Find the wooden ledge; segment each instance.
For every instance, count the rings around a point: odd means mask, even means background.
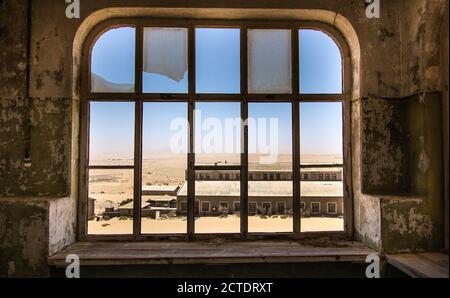
[[[405,273],[412,277],[419,278],[449,278],[449,258],[448,254],[440,253],[413,253],[409,254],[390,254],[386,255],[386,259],[388,263]]]
[[[319,245],[313,244],[302,244],[291,241],[248,241],[218,243],[194,241],[192,242],[78,242],[48,258],[48,265],[59,267],[67,267],[66,256],[72,254],[79,255],[81,266],[118,265],[180,264],[219,264],[242,263],[274,263],[297,262],[365,262],[366,256],[376,252],[356,242],[342,241]]]

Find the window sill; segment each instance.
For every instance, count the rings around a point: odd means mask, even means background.
[[[365,262],[366,256],[376,252],[357,242],[345,241],[317,241],[312,242],[302,241],[302,243],[291,241],[234,241],[219,243],[198,241],[192,242],[78,242],[48,258],[48,265],[56,267],[67,267],[66,256],[70,254],[79,255],[81,266],[130,265],[192,264],[227,264],[250,263],[335,262]]]

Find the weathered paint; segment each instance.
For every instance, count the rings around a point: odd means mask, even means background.
[[[49,270],[47,263],[47,257],[66,247],[75,241],[75,226],[76,210],[74,202],[71,198],[31,198],[16,197],[14,198],[0,198],[0,277],[48,276]]]
[[[440,235],[436,234],[436,228],[439,224],[425,211],[423,199],[397,198],[381,198],[381,205],[382,215],[381,219],[382,233],[383,251],[391,253],[394,252],[406,252],[427,251],[436,249],[439,242]]]
[[[408,192],[408,153],[407,143],[408,135],[403,123],[404,113],[404,102],[401,100],[389,100],[378,98],[367,98],[362,101],[362,164],[364,165],[362,169],[362,189],[364,193],[373,194],[385,193],[383,194],[394,193],[399,194]]]
[[[122,0],[101,0],[82,3],[82,19],[67,19],[64,14],[66,4],[62,1],[45,0],[33,1],[31,40],[31,57],[27,58],[27,0],[2,0],[0,6],[0,195],[10,197],[0,201],[0,231],[2,247],[0,261],[0,274],[18,276],[47,274],[48,270],[43,261],[47,255],[74,241],[73,233],[76,212],[78,157],[79,78],[77,71],[81,58],[76,50],[80,48],[89,29],[102,20],[118,16],[213,17],[228,19],[257,17],[264,18],[320,20],[334,26],[343,33],[351,50],[351,57],[344,57],[346,65],[352,66],[352,164],[355,237],[376,250],[398,251],[405,249],[437,249],[441,246],[443,217],[442,130],[440,108],[436,104],[441,98],[443,71],[441,57],[440,37],[443,17],[448,8],[448,0],[395,0],[382,3],[382,18],[369,20],[365,16],[364,1],[335,0],[237,1],[232,0],[162,1],[130,0],[124,10]],[[24,121],[30,113],[32,163],[30,168],[24,167]],[[26,98],[26,63],[31,62],[29,98]],[[42,196],[64,197],[70,195],[72,199],[57,199],[57,203],[41,203]],[[402,197],[395,204],[385,198],[387,194]],[[421,202],[409,200],[420,196]],[[30,110],[25,106],[28,99],[30,104]],[[22,196],[32,197],[22,201]],[[448,128],[445,136],[448,143]],[[24,255],[33,259],[23,259]]]

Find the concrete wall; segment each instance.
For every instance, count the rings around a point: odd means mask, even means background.
[[[50,274],[47,264],[47,257],[55,253],[75,241],[75,225],[73,219],[77,217],[73,212],[73,200],[70,198],[32,197],[15,197],[13,198],[0,198],[0,277],[23,277],[46,276]]]
[[[448,68],[443,51],[448,45],[448,31],[444,31],[446,18],[448,25],[448,0],[403,0],[381,1],[381,19],[366,19],[364,0],[288,0],[284,1],[256,0],[239,1],[235,0],[163,1],[130,0],[126,2],[118,0],[81,1],[81,19],[69,19],[65,17],[66,2],[50,0],[33,1],[30,16],[27,0],[2,0],[0,4],[0,197],[1,222],[8,222],[0,226],[1,246],[0,268],[17,276],[46,274],[43,257],[72,242],[74,238],[72,231],[76,216],[78,149],[79,92],[81,48],[84,38],[97,22],[118,16],[201,17],[232,19],[297,19],[321,21],[334,26],[343,34],[351,50],[350,56],[345,58],[345,63],[352,66],[352,161],[354,220],[355,236],[371,247],[387,251],[401,251],[405,249],[442,249],[444,239],[438,226],[443,226],[443,207],[448,198],[448,185],[441,179],[448,170],[448,154],[446,170],[442,168],[443,154],[442,146],[448,146],[448,79]],[[422,239],[415,241],[415,234],[401,233],[401,218],[410,218],[408,227],[424,222],[431,223],[433,230],[419,233]],[[29,122],[31,143],[31,167],[25,167],[24,161],[27,118]],[[52,200],[69,200],[55,213],[62,215],[57,222],[51,210]],[[386,196],[399,197],[398,204],[383,200]],[[26,248],[32,246],[39,252],[28,254]],[[27,235],[41,235],[39,244],[35,245],[35,238]],[[55,227],[55,221],[62,225],[64,229]],[[446,117],[436,115],[442,109]],[[28,18],[32,24],[28,31]],[[440,108],[437,101],[444,102]],[[20,260],[28,264],[20,265]],[[444,198],[445,184],[447,192]]]
[[[448,9],[448,1],[414,1],[400,1],[399,17],[400,73],[402,83],[399,89],[399,95],[394,97],[375,96],[363,97],[353,105],[353,144],[361,144],[360,148],[353,148],[356,236],[378,250],[387,252],[439,250],[445,247],[449,235],[444,231],[448,202],[447,183],[448,168],[444,157],[445,143],[448,139],[448,99],[448,64],[445,60],[445,42],[448,42],[448,31],[445,32],[445,16]],[[444,121],[441,117],[444,109]]]

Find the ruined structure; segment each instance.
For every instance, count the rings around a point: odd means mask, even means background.
[[[367,19],[365,0],[312,0],[296,1],[246,0],[151,1],[137,0],[124,1],[116,0],[81,1],[80,18],[67,19],[65,0],[2,0],[0,4],[0,277],[50,276],[49,257],[79,240],[77,229],[79,176],[80,87],[84,78],[81,68],[83,43],[88,35],[99,23],[119,17],[218,19],[233,20],[300,20],[329,24],[343,36],[350,52],[343,60],[351,72],[351,124],[351,139],[346,145],[351,147],[352,183],[350,190],[353,206],[351,239],[383,255],[404,252],[448,252],[448,114],[448,0],[396,0],[382,1],[380,18]]]

